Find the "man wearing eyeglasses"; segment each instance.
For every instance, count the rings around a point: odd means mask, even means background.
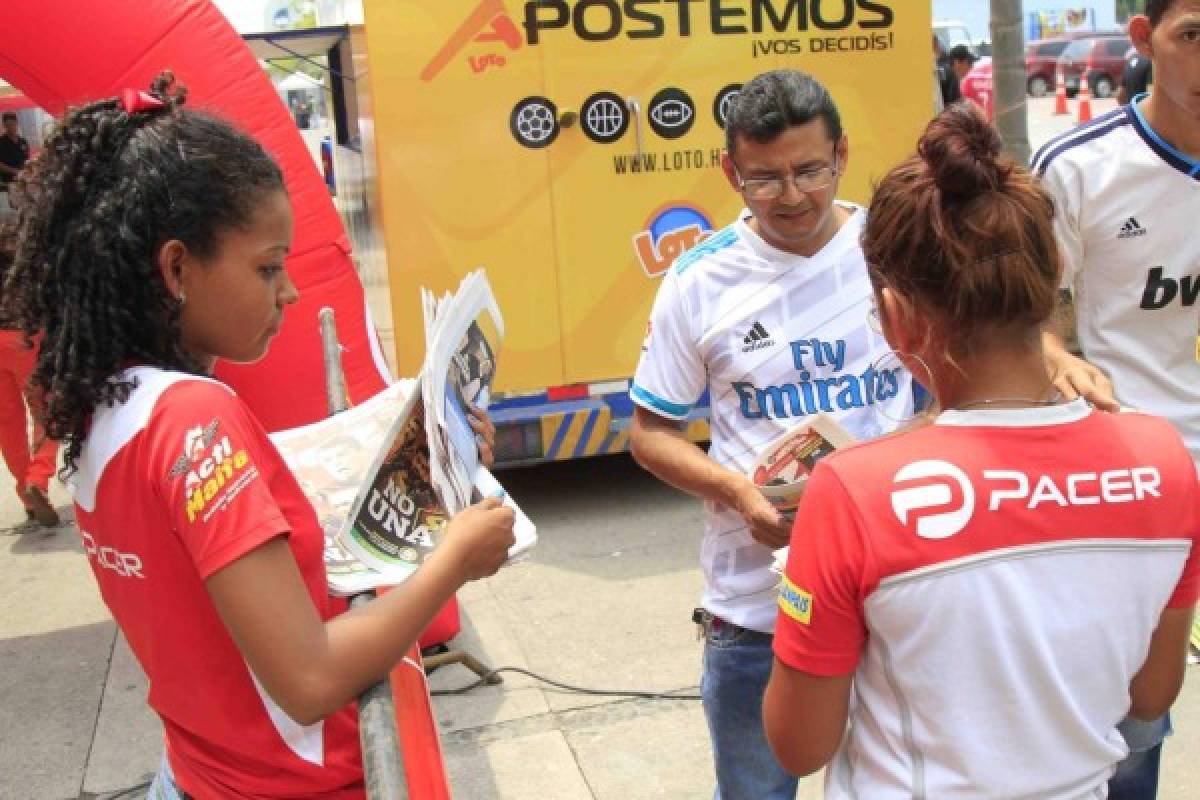
[[[702,606],[693,617],[705,634],[702,694],[714,751],[718,800],[776,800],[795,797],[798,782],[776,762],[765,737],[761,715],[762,697],[773,663],[772,646],[779,578],[771,569],[773,551],[787,544],[791,526],[750,481],[751,466],[766,445],[817,412],[833,417],[860,440],[887,432],[912,415],[911,379],[868,323],[874,301],[859,243],[865,211],[834,199],[848,160],[848,142],[829,91],[809,75],[789,69],[761,74],[743,86],[727,114],[723,172],[746,206],[734,222],[677,259],[660,288],[630,395],[636,405],[631,434],[632,452],[640,464],[664,481],[703,498],[707,517],[701,549],[705,586]],[[681,428],[706,390],[711,400],[712,446],[707,454],[687,440]]]

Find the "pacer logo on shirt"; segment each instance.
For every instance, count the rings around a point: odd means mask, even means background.
[[[169,477],[176,478],[183,474],[187,522],[195,522],[198,517],[205,523],[217,512],[224,509],[258,474],[257,467],[251,463],[246,449],[235,449],[228,435],[219,436],[219,420],[214,420],[206,426],[198,426],[186,432],[182,454],[172,467]]]
[[[788,577],[784,576],[780,589],[778,605],[791,618],[804,625],[810,625],[811,621],[813,597],[811,593],[795,585]]]
[[[1060,475],[1036,474],[1014,469],[983,469],[979,497],[987,497],[987,511],[994,512],[1015,503],[1029,511],[1051,506],[1063,508],[1104,504],[1119,504],[1160,497],[1161,475],[1156,467],[1144,466]],[[917,461],[900,468],[893,479],[891,506],[899,522],[918,536],[927,539],[943,539],[956,535],[965,529],[976,510],[976,485],[962,469],[946,461],[933,459]]]
[[[110,571],[121,577],[144,579],[146,575],[142,575],[143,565],[140,555],[132,552],[123,552],[107,545],[98,545],[93,535],[81,529],[80,534],[84,550],[88,558],[100,568]]]
[[[975,494],[973,485],[963,471],[949,462],[938,460],[922,460],[907,465],[899,470],[894,477],[894,485],[900,487],[893,490],[891,497],[892,509],[899,521],[922,538],[933,539],[947,538],[962,531],[974,513]]]

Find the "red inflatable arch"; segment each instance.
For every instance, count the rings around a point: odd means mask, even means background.
[[[218,375],[234,387],[270,431],[321,419],[327,413],[317,312],[325,305],[335,309],[350,400],[360,402],[386,386],[388,372],[367,314],[364,293],[351,259],[349,242],[324,182],[281,100],[246,44],[221,13],[207,0],[41,0],[35,2],[8,4],[0,30],[0,77],[22,91],[33,103],[56,115],[68,105],[119,94],[126,87],[144,88],[163,69],[170,68],[189,91],[188,107],[213,111],[258,139],[282,166],[295,215],[295,236],[287,267],[302,297],[289,311],[267,358],[252,366],[218,365]]]

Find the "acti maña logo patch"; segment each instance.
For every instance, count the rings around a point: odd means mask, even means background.
[[[635,252],[643,269],[648,277],[659,277],[665,273],[679,256],[711,235],[713,228],[709,218],[704,212],[690,205],[670,204],[653,213],[647,221],[644,229],[633,236],[632,241]]]

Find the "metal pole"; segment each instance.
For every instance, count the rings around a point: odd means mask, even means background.
[[[1021,0],[991,0],[990,25],[993,49],[993,102],[995,113],[995,124],[1003,142],[1004,151],[1021,164],[1028,164],[1030,153],[1027,124],[1026,85]]]
[[[368,800],[407,800],[408,794],[391,687],[386,679],[367,688],[358,698],[358,717],[366,793]],[[326,384],[327,403],[331,415],[345,411],[349,406],[347,389],[341,362],[341,347],[337,337],[334,311],[327,306],[319,310],[319,317]],[[352,597],[350,603],[352,608],[368,603],[375,593],[367,592]]]
[[[366,794],[368,800],[409,800],[401,747],[396,724],[396,713],[390,685],[386,679],[367,688],[358,698],[358,715]],[[374,593],[362,593],[351,598],[351,607],[358,607],[373,599]]]
[[[327,403],[330,415],[341,413],[349,408],[348,393],[341,361],[341,346],[337,337],[334,309],[324,306],[318,313],[324,365]]]

